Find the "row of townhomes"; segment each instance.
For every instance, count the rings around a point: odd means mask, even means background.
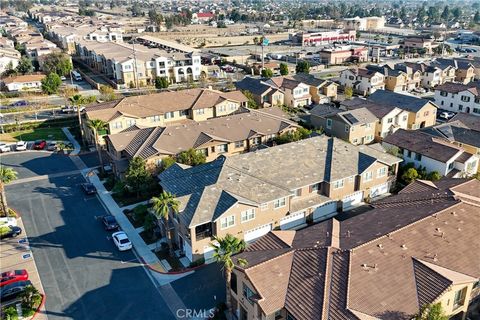
[[[480,299],[480,259],[477,251],[471,249],[480,246],[478,227],[480,223],[480,181],[474,180],[445,178],[436,182],[417,180],[395,195],[373,202],[369,210],[364,213],[342,221],[333,218],[300,230],[275,230],[262,237],[233,259],[242,258],[248,262],[246,266],[236,265],[231,280],[232,307],[239,319],[284,319],[305,320],[318,319],[341,320],[364,320],[368,319],[403,320],[413,319],[426,304],[439,303],[449,319],[465,319],[468,310],[478,310]]]
[[[384,89],[396,92],[405,92],[414,90],[422,87],[428,89],[447,83],[452,82],[463,84],[469,84],[475,77],[476,73],[476,69],[472,61],[465,59],[453,59],[438,58],[428,63],[403,62],[392,66],[387,64],[383,65],[368,65],[364,68],[360,68],[348,69],[341,72],[340,77],[340,84],[344,87],[352,87],[356,93],[363,95],[368,95],[374,93],[375,91]]]
[[[413,130],[421,128],[433,126],[436,122],[436,116],[437,106],[430,101],[413,96],[407,95],[385,90],[379,90],[365,98],[361,98],[357,97],[351,100],[345,100],[340,104],[340,108],[336,108],[329,105],[318,105],[313,108],[310,113],[310,122],[314,127],[321,128],[329,135],[343,139],[355,145],[381,141],[383,138],[399,129]]]
[[[314,103],[325,103],[337,99],[337,89],[338,85],[331,81],[319,79],[307,74],[295,74],[297,75],[287,77],[281,76],[265,79],[246,77],[242,80],[235,83],[237,89],[250,92],[258,106],[262,107],[277,106],[285,105],[289,107],[296,108]]]
[[[435,97],[434,95],[435,102],[440,108],[457,113],[463,113],[480,116],[480,85],[478,81],[466,84],[458,83],[446,83],[435,88]]]
[[[180,204],[180,211],[173,222],[174,232],[174,241],[189,260],[194,261],[201,258],[211,260],[213,252],[210,243],[214,236],[223,237],[228,233],[250,242],[275,229],[288,229],[305,227],[307,223],[323,220],[335,215],[340,211],[349,209],[363,202],[365,198],[369,199],[387,193],[394,182],[398,167],[401,159],[385,152],[381,147],[355,146],[339,139],[325,136],[318,136],[299,141],[228,157],[220,156],[216,160],[199,166],[191,167],[175,164],[159,174],[160,183],[163,189],[175,195]]]

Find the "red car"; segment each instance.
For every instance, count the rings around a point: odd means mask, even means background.
[[[46,146],[46,141],[44,140],[38,140],[34,142],[34,149],[37,150],[43,150]]]
[[[19,281],[23,281],[28,280],[28,273],[24,268],[23,270],[19,270],[9,271],[2,273],[1,274],[0,287]]]

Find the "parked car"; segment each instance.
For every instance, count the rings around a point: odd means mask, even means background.
[[[36,150],[43,150],[46,146],[46,141],[44,140],[36,140],[34,143],[33,149],[34,148]]]
[[[0,287],[0,301],[3,301],[2,302],[14,299],[24,291],[27,286],[28,286],[33,284],[28,280],[24,280],[26,281],[20,281],[16,282]]]
[[[446,111],[445,112],[441,112],[439,115],[439,117],[447,120],[453,117],[454,115],[455,117],[455,113]]]
[[[46,150],[51,151],[56,151],[57,149],[57,145],[56,141],[52,141],[48,143],[46,149]]]
[[[72,113],[77,112],[78,109],[77,106],[67,106],[61,109],[62,113]],[[84,105],[83,107],[82,105],[79,110],[81,112],[83,112],[85,109]]]
[[[0,233],[0,239],[10,238],[15,237],[21,234],[22,233],[22,229],[20,227],[14,226],[9,226],[5,227],[1,227],[2,229],[5,228],[5,231],[2,230],[2,233]]]
[[[17,226],[17,219],[14,217],[1,217],[0,220],[0,226]]]
[[[113,230],[117,230],[119,227],[119,226],[114,216],[112,215],[106,215],[102,217],[102,222],[104,226],[105,230],[109,231]]]
[[[23,106],[27,106],[28,105],[28,101],[22,100],[18,101],[17,101],[11,104],[10,106],[15,107]]]
[[[27,150],[27,142],[23,141],[18,141],[16,144],[16,150],[19,151],[23,151]]]
[[[426,93],[426,90],[424,88],[418,87],[419,88],[414,88],[413,91],[419,93]]]
[[[83,182],[82,187],[84,191],[87,195],[91,195],[95,194],[97,190],[96,189],[94,185],[90,183],[84,183]]]
[[[21,270],[17,270],[9,271],[1,273],[0,283],[0,287],[2,287],[10,284],[15,282],[28,280],[28,274],[27,270],[23,269]]]
[[[0,141],[0,152],[2,153],[6,152],[10,152],[11,150],[11,149],[10,145],[5,144],[7,143],[1,143]]]
[[[60,78],[62,81],[66,81],[67,80],[65,76],[61,76]]]
[[[119,251],[124,251],[132,249],[132,244],[128,238],[125,232],[121,231],[120,231],[112,234],[112,236],[113,240]]]

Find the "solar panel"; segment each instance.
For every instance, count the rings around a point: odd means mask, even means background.
[[[358,123],[359,121],[351,114],[344,114],[344,116],[347,120],[348,121],[352,124]]]

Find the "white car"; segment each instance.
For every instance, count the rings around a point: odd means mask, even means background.
[[[11,149],[10,145],[5,144],[7,143],[1,143],[0,141],[0,152],[2,153],[11,151]]]
[[[23,151],[27,150],[27,142],[23,141],[18,141],[16,144],[16,150],[19,151]]]
[[[125,232],[121,231],[120,231],[112,234],[112,237],[115,244],[119,250],[120,251],[124,251],[132,249],[132,244],[128,238]]]
[[[0,220],[0,226],[5,226],[16,227],[17,225],[17,219],[13,217],[1,217]]]
[[[453,117],[455,114],[451,112],[443,112],[441,113],[440,113],[439,117],[447,120]]]

